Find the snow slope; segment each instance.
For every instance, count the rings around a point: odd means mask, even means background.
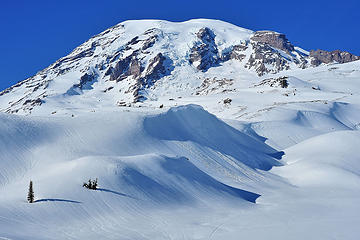
[[[265,144],[263,139],[240,122],[232,127],[195,105],[189,105],[154,113],[139,111],[131,112],[119,110],[113,112],[85,114],[74,117],[23,117],[1,114],[1,169],[0,190],[0,237],[7,239],[58,239],[185,239],[236,239],[240,237],[256,239],[288,237],[293,240],[308,237],[312,239],[327,239],[335,235],[340,238],[356,239],[357,235],[359,187],[359,165],[357,148],[360,136],[356,130],[337,131],[318,135],[284,150],[285,156],[279,160],[282,153]],[[36,201],[33,205],[26,203],[27,186],[30,179],[34,181]],[[88,190],[82,187],[82,182],[98,177],[100,185],[97,191]],[[322,119],[310,118],[312,125]],[[292,130],[297,134],[302,134],[304,125],[298,131]],[[277,166],[266,172],[270,166]]]
[[[250,207],[260,195],[256,193],[242,189],[243,183],[225,184],[237,176],[251,180],[264,178],[257,168],[266,168],[280,164],[274,156],[280,153],[263,143],[230,127],[198,106],[189,105],[185,107],[180,107],[161,114],[149,115],[142,113],[117,112],[91,116],[85,115],[74,118],[44,118],[32,117],[26,118],[7,115],[1,115],[1,130],[2,136],[1,153],[1,169],[7,169],[1,172],[1,220],[0,229],[1,237],[18,238],[29,236],[34,239],[69,238],[73,233],[75,238],[95,237],[100,227],[109,228],[107,216],[111,214],[115,225],[121,225],[134,213],[148,212],[152,209],[163,210],[169,207],[208,208],[223,204]],[[23,199],[29,179],[34,181],[37,202],[30,206]],[[87,190],[81,186],[87,179],[99,177],[100,189],[96,191]],[[90,231],[72,232],[74,227],[82,228],[102,221],[104,222]],[[179,125],[175,130],[172,125],[183,119],[188,119],[188,124]],[[132,233],[120,228],[115,236],[121,236]],[[212,135],[216,135],[224,141],[209,141]],[[153,233],[145,231],[143,238],[149,238]],[[19,221],[23,223],[16,228],[9,227]],[[31,229],[27,229],[27,221],[33,222]],[[32,216],[32,220],[20,216]],[[208,128],[214,130],[209,136]],[[44,235],[44,227],[48,229]]]

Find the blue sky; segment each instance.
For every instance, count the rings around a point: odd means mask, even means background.
[[[267,1],[239,0],[235,1],[189,0],[175,1],[167,0],[153,1],[131,0],[64,0],[60,1],[38,0],[0,0],[0,25],[1,29],[0,40],[0,71],[0,90],[35,74],[69,52],[92,36],[120,22],[130,19],[163,19],[173,21],[182,21],[194,18],[208,18],[224,20],[239,26],[254,30],[273,30],[285,33],[291,42],[307,50],[320,48],[327,50],[341,49],[360,55],[360,27],[360,1],[350,0],[337,0]]]

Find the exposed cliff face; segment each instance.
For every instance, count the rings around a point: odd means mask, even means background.
[[[234,45],[230,50],[230,51],[223,53],[223,55],[221,59],[222,61],[226,62],[226,61],[234,59],[240,61],[240,62],[246,57],[246,53],[245,52],[248,48],[248,42],[243,42],[237,45]]]
[[[250,69],[255,69],[256,73],[260,76],[262,76],[267,73],[278,73],[279,71],[288,70],[290,67],[288,61],[284,58],[282,56],[279,52],[275,50],[268,45],[263,43],[255,42],[251,43],[253,49],[253,53],[251,54],[249,59],[245,66]]]
[[[132,87],[133,89],[134,103],[148,99],[142,95],[141,96],[141,91],[151,87],[156,83],[156,81],[167,75],[169,75],[173,69],[172,62],[170,59],[165,57],[162,53],[158,53],[155,57],[150,60],[148,65],[145,71],[143,72],[142,77],[137,80],[136,84]]]
[[[289,54],[291,54],[291,52],[295,51],[294,47],[288,40],[284,34],[279,33],[271,31],[258,31],[254,33],[254,34],[251,38],[251,40],[259,43],[263,43],[268,45],[274,48],[282,50],[288,53]]]
[[[283,34],[271,31],[260,31],[256,32],[250,37],[250,41],[244,41],[239,44],[233,46],[227,51],[223,52],[220,57],[218,49],[215,39],[216,37],[212,30],[208,28],[202,28],[196,35],[199,40],[191,50],[189,61],[198,69],[205,72],[210,68],[216,66],[221,63],[231,60],[243,61],[249,53],[245,51],[250,47],[252,50],[244,67],[253,70],[260,76],[270,73],[277,73],[281,71],[290,69],[290,64],[294,63],[301,68],[305,68],[307,63],[306,57],[297,52],[294,47]],[[285,56],[281,51],[285,52],[289,56]]]
[[[315,66],[317,66],[323,63],[330,63],[334,62],[341,63],[345,63],[358,60],[360,59],[360,56],[357,56],[345,51],[336,50],[334,51],[328,51],[317,49],[319,50],[314,50],[310,51],[311,64]]]
[[[207,27],[204,28],[201,28],[196,34],[198,41],[194,44],[196,45],[191,48],[191,52],[189,58],[189,62],[197,68],[197,69],[205,72],[206,71],[211,67],[216,65],[219,59],[218,58],[218,51],[217,46],[215,42],[215,35],[213,31]]]
[[[321,64],[334,62],[343,63],[360,59],[359,57],[346,52],[337,51],[329,52],[319,50],[310,52],[310,57],[306,51],[295,47],[289,42],[284,34],[268,31],[253,32],[224,22],[213,20],[193,20],[182,23],[174,23],[158,20],[146,20],[142,21],[128,21],[117,25],[93,37],[69,54],[35,75],[5,90],[0,93],[0,111],[11,113],[28,114],[38,107],[49,104],[53,98],[55,103],[58,97],[68,97],[72,99],[64,102],[71,104],[75,101],[94,101],[102,103],[104,98],[111,105],[130,105],[137,102],[142,102],[150,98],[155,99],[160,95],[181,93],[191,95],[200,95],[217,93],[221,91],[237,91],[232,85],[243,73],[252,75],[261,76],[268,74],[275,74],[286,70],[304,68]],[[96,104],[91,102],[87,105]]]
[[[122,59],[119,59],[116,64],[115,67],[110,66],[107,71],[106,70],[105,76],[110,75],[110,76],[109,80],[118,82],[130,76],[131,76],[135,79],[137,79],[140,75],[142,70],[138,60],[137,61],[137,56],[136,54],[132,54]]]
[[[150,87],[158,80],[162,77],[167,74],[169,74],[172,69],[171,62],[171,60],[166,61],[167,59],[168,58],[164,57],[162,53],[158,53],[155,57],[151,59],[142,79],[143,87]]]
[[[306,60],[306,56],[295,50],[295,48],[288,40],[285,36],[286,35],[271,31],[259,31],[255,32],[251,38],[251,45],[253,50],[247,63],[246,63],[245,67],[250,69],[254,69],[259,76],[262,76],[269,73],[277,73],[284,70],[289,70],[292,64],[299,68],[306,68],[308,61]]]

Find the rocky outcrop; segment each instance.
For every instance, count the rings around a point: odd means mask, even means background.
[[[202,83],[196,90],[195,95],[207,95],[211,93],[220,92],[229,92],[234,91],[234,88],[231,88],[234,82],[234,79],[223,78],[219,78],[216,77],[212,78],[205,78]]]
[[[144,69],[143,65],[140,60],[142,58],[141,54],[146,54],[150,53],[145,51],[152,47],[156,42],[159,38],[159,34],[163,33],[158,29],[154,28],[148,30],[142,35],[133,37],[130,41],[126,43],[124,47],[119,50],[113,57],[109,59],[110,63],[116,62],[115,66],[110,66],[105,73],[105,76],[111,75],[110,76],[109,80],[118,82],[123,80],[128,77],[132,77],[133,79],[138,80],[142,77]],[[154,63],[157,61],[161,61],[163,57],[162,55],[158,55],[152,60],[155,62],[150,62],[149,66],[155,65],[160,66]],[[132,53],[126,57],[121,57],[125,51],[132,51]],[[154,69],[155,72],[159,71],[158,69]],[[149,75],[147,72],[145,75]],[[154,79],[156,77],[151,77]]]
[[[154,82],[162,77],[167,74],[167,69],[164,63],[165,63],[166,57],[164,57],[162,53],[158,53],[154,58],[149,61],[149,64],[145,72],[145,76],[142,78],[143,84],[146,87],[148,87],[154,84]]]
[[[106,71],[105,76],[110,75],[110,81],[114,81],[118,82],[130,76],[131,76],[135,79],[139,78],[143,69],[142,68],[140,63],[137,58],[137,54],[132,54],[122,59],[119,59],[115,66],[116,67],[111,67]]]
[[[195,44],[191,49],[190,51],[189,62],[193,65],[199,70],[205,72],[211,67],[215,66],[218,62],[219,59],[218,54],[218,50],[215,41],[215,36],[214,32],[210,29],[206,27],[205,28],[201,28],[197,34],[196,35],[199,41],[195,43]]]
[[[284,34],[279,33],[271,31],[258,31],[254,33],[254,34],[251,38],[251,40],[256,42],[268,44],[270,46],[284,51],[288,53],[289,54],[295,50],[294,47],[288,40]]]
[[[65,94],[70,95],[77,95],[81,94],[83,90],[90,90],[92,89],[92,85],[97,79],[98,75],[94,72],[88,71],[90,72],[86,73],[80,77],[80,79],[79,83],[73,85]]]
[[[318,49],[320,50],[314,50],[310,51],[311,64],[314,66],[317,66],[323,63],[330,63],[334,62],[341,63],[345,63],[358,60],[360,59],[360,56],[357,56],[345,51],[336,50],[334,51],[328,51],[322,50]]]
[[[77,87],[82,90],[83,89],[84,89],[87,84],[91,83],[95,80],[96,76],[96,74],[94,73],[86,73],[82,76],[81,76],[79,84],[75,84],[74,87]]]
[[[272,48],[267,44],[256,42],[251,42],[252,47],[253,51],[247,63],[246,63],[245,67],[249,69],[254,69],[259,76],[262,76],[267,73],[277,73],[281,71],[289,69],[289,65],[286,59],[277,51]]]
[[[145,40],[143,42],[143,46],[142,44],[141,50],[143,50],[143,51],[153,46],[158,39],[159,38],[158,34],[156,34],[154,33],[156,29],[152,29],[150,32],[149,30],[144,34],[150,34],[151,36]],[[152,34],[154,35],[151,35]]]
[[[265,86],[276,87],[287,88],[289,84],[288,79],[287,81],[288,77],[286,76],[281,76],[283,77],[273,78],[268,78],[263,80],[258,84],[254,85],[254,87]]]
[[[124,48],[125,50],[129,50],[134,48],[134,47],[138,49],[143,51],[153,46],[158,39],[159,39],[159,35],[163,34],[161,30],[156,28],[152,28],[144,32],[145,33],[141,36],[136,36],[127,43]],[[141,46],[139,47],[135,47],[138,43]]]
[[[37,98],[35,99],[30,99],[26,100],[23,104],[24,106],[33,107],[39,105],[40,105],[44,102],[40,99],[42,98]]]
[[[279,33],[271,31],[256,31],[250,39],[253,50],[245,67],[251,69],[255,69],[256,73],[260,76],[269,73],[277,73],[281,71],[290,69],[290,64],[295,64],[299,68],[306,68],[308,65],[307,55],[301,52],[296,50],[294,46],[290,43],[284,34]]]
[[[233,46],[230,51],[225,51],[222,55],[221,60],[225,62],[226,61],[234,59],[240,61],[242,61],[246,56],[245,51],[248,47],[248,43],[246,42],[241,43],[243,44],[235,45]]]
[[[75,51],[71,54],[70,55],[59,60],[58,60],[52,68],[57,68],[65,63],[73,62],[86,57],[90,57],[94,55],[94,52],[96,48],[98,45],[98,43],[94,42],[92,42],[90,46],[87,48],[83,49],[80,51]],[[61,72],[60,71],[58,75],[65,73],[65,71]]]
[[[150,60],[148,65],[146,69],[143,73],[141,78],[138,79],[136,84],[132,87],[133,90],[134,102],[138,102],[147,99],[139,93],[143,90],[143,89],[151,87],[156,81],[165,76],[170,74],[174,67],[172,65],[172,61],[161,53],[158,53],[155,57]]]
[[[17,108],[12,108],[22,103],[22,107],[21,107],[23,110],[29,112],[30,114],[34,107],[42,105],[44,101],[42,99],[46,97],[46,95],[43,95],[43,94],[33,99],[26,99],[26,97],[24,97],[15,102],[10,102],[11,106],[4,111],[7,113],[16,113],[21,109]]]

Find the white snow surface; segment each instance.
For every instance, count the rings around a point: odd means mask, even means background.
[[[30,115],[0,113],[0,239],[212,239],[358,239],[360,220],[360,61],[343,64],[332,64],[304,69],[292,69],[275,74],[259,77],[250,71],[245,71],[235,61],[229,61],[219,69],[212,68],[204,74],[184,65],[149,91],[149,100],[125,108],[114,105],[113,100],[119,98],[117,94],[105,94],[101,91],[108,82],[94,82],[89,90],[85,90],[79,95],[64,94],[81,75],[75,71],[49,82],[48,90],[58,92],[34,109]],[[178,33],[178,39],[187,38],[206,24],[217,33],[219,45],[225,48],[235,42],[249,38],[252,32],[220,21],[203,19],[177,23],[155,20],[125,22],[120,25],[127,29],[127,39],[140,34],[155,25],[167,32]],[[222,79],[224,69],[233,80],[231,85],[221,85],[217,82],[199,94],[188,94],[190,90],[200,91],[203,77]],[[4,108],[11,100],[26,95],[27,88],[20,87],[0,97],[0,108]],[[287,88],[259,84],[265,79],[286,76],[289,84]],[[89,190],[81,186],[90,178],[98,178],[99,190]],[[26,198],[30,179],[34,182],[35,203],[27,203]],[[130,41],[119,37],[124,29],[115,27],[112,33],[116,41]],[[177,40],[177,51],[176,56],[183,54],[181,42]],[[232,99],[230,103],[223,103],[226,98]]]

